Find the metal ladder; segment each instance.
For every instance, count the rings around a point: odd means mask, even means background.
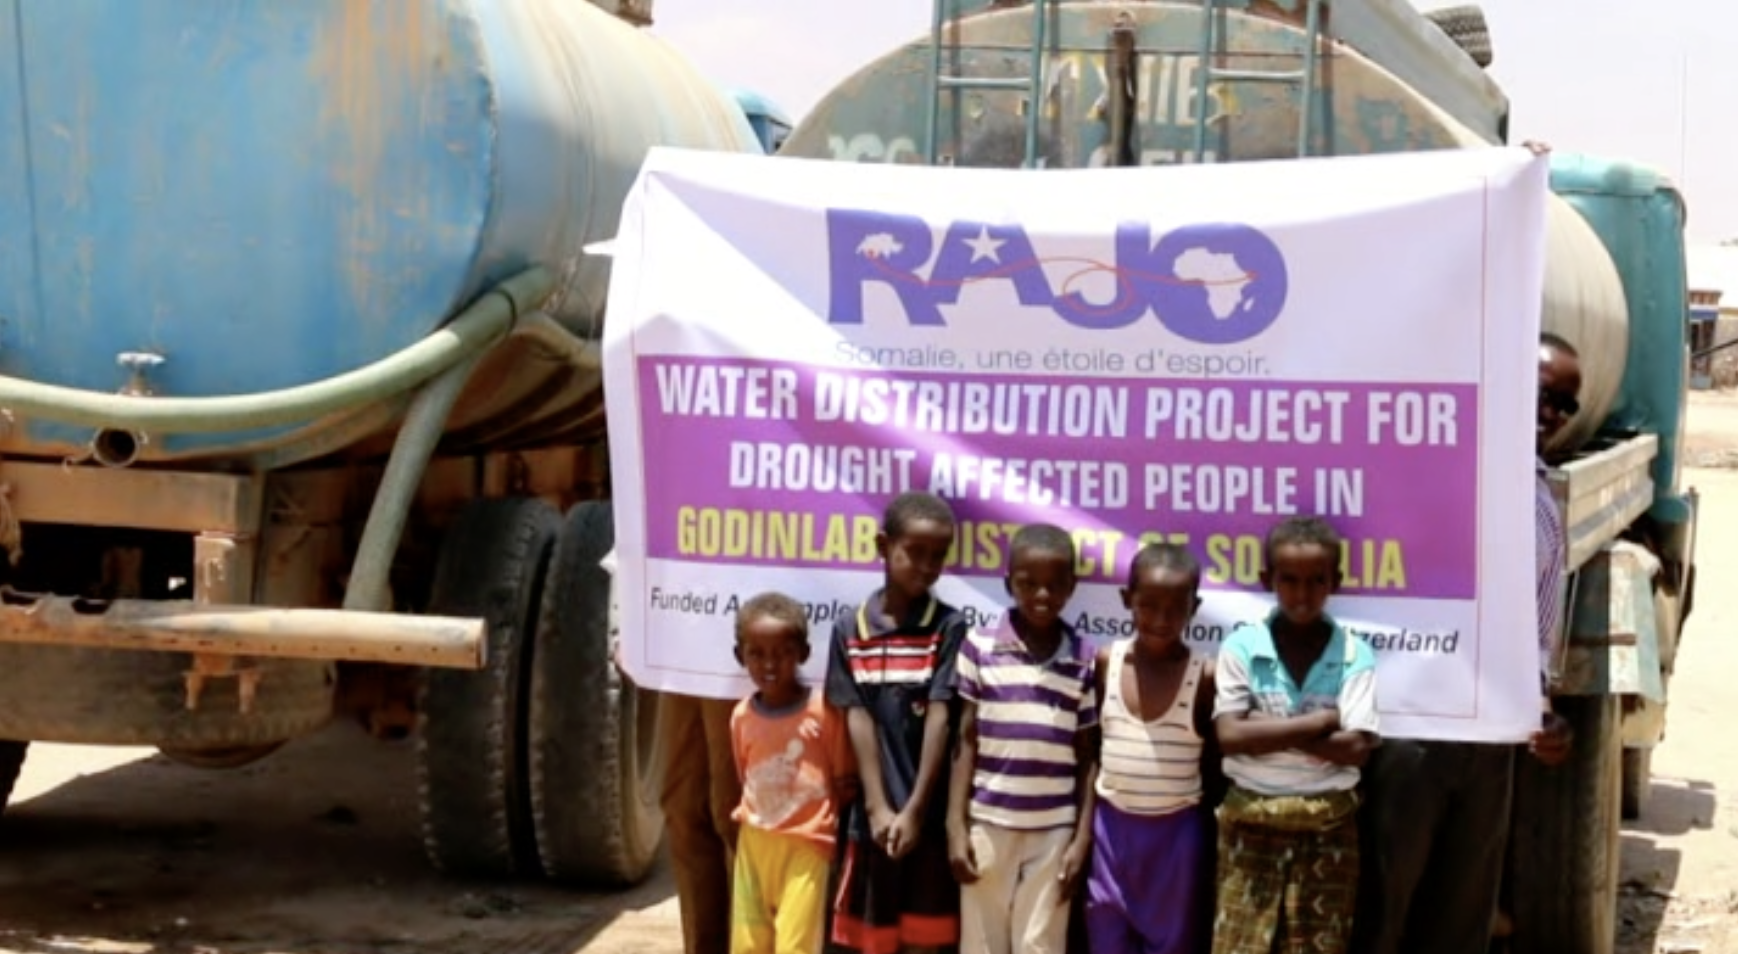
[[[1030,0],[1033,21],[1029,71],[1026,77],[997,78],[977,77],[943,73],[943,42],[946,29],[958,21],[956,0],[933,0],[932,14],[931,61],[928,79],[928,106],[925,154],[927,163],[934,166],[938,160],[941,98],[946,92],[971,89],[994,90],[1026,90],[1027,96],[1023,168],[1035,168],[1038,161],[1038,136],[1042,118],[1042,103],[1044,91],[1044,52],[1047,45],[1050,8],[1057,0]]]
[[[1330,0],[1306,0],[1305,50],[1303,68],[1292,71],[1259,71],[1220,69],[1212,65],[1219,38],[1219,20],[1228,8],[1247,6],[1247,0],[1199,0],[1202,8],[1203,25],[1200,37],[1196,97],[1197,108],[1203,112],[1195,125],[1194,160],[1197,164],[1205,161],[1208,133],[1206,111],[1210,85],[1217,81],[1284,84],[1300,86],[1297,156],[1303,158],[1309,155],[1323,12]]]

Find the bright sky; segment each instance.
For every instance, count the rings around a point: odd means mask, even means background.
[[[1738,59],[1721,43],[1738,34],[1738,2],[1727,0],[1483,0],[1492,27],[1495,62],[1491,71],[1512,99],[1514,139],[1541,138],[1562,149],[1629,158],[1652,164],[1672,175],[1687,194],[1692,241],[1709,242],[1738,235],[1738,176],[1728,171],[1738,153],[1738,123],[1732,120],[1729,98],[1717,90],[1738,91]],[[837,83],[877,56],[927,33],[931,0],[655,0],[656,31],[688,54],[700,68],[720,82],[759,90],[798,119]],[[1416,0],[1424,10],[1451,5],[1451,0]]]

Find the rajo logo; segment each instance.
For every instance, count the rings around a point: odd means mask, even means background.
[[[877,282],[892,288],[912,326],[946,326],[942,307],[956,305],[966,285],[995,280],[1010,282],[1022,306],[1048,308],[1069,324],[1088,331],[1126,328],[1152,312],[1170,332],[1196,343],[1222,345],[1244,341],[1263,333],[1281,314],[1289,291],[1286,263],[1276,244],[1262,232],[1241,224],[1194,224],[1154,237],[1150,224],[1129,222],[1116,229],[1113,258],[1107,261],[1075,256],[1040,256],[1023,227],[962,221],[949,224],[937,251],[931,225],[919,217],[834,208],[827,212],[831,285],[828,321],[835,324],[862,324],[864,287]],[[1101,273],[1114,275],[1116,291],[1107,301],[1093,301],[1076,288],[1086,276]],[[1052,287],[1052,277],[1062,277],[1059,287]]]

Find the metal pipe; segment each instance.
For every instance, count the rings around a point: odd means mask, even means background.
[[[1209,84],[1214,71],[1211,59],[1215,42],[1217,1],[1213,0],[1201,0],[1201,14],[1203,21],[1201,25],[1196,72],[1194,147],[1194,161],[1199,164],[1205,161],[1207,138],[1207,117]]]
[[[930,76],[931,84],[927,107],[926,138],[926,164],[933,166],[937,161],[939,138],[939,104],[943,82],[941,70],[942,58],[942,40],[945,17],[949,0],[932,0],[932,23]]]
[[[0,642],[213,655],[366,662],[473,670],[482,668],[486,658],[485,623],[480,619],[332,610],[213,605],[197,606],[190,601],[117,600],[104,602],[65,597],[7,592],[0,594]]]
[[[1029,70],[1030,88],[1028,108],[1031,112],[1027,119],[1025,135],[1024,167],[1035,169],[1038,165],[1038,131],[1042,122],[1047,89],[1044,74],[1044,58],[1048,40],[1049,12],[1046,0],[1032,0],[1034,21]]]
[[[1738,337],[1731,340],[1718,344],[1712,346],[1708,348],[1691,354],[1691,360],[1699,360],[1738,345]]]
[[[1132,19],[1125,12],[1119,18],[1111,33],[1111,54],[1107,63],[1108,87],[1107,121],[1109,128],[1110,164],[1119,167],[1135,166],[1133,151],[1133,133],[1137,96],[1135,32]]]
[[[21,416],[66,424],[162,433],[211,433],[300,423],[390,397],[414,387],[473,354],[479,353],[509,330],[516,313],[539,306],[556,287],[552,274],[536,265],[498,285],[433,334],[376,363],[321,381],[270,392],[216,397],[159,397],[95,392],[0,376],[0,406]]]
[[[107,428],[99,430],[93,435],[89,446],[92,459],[103,466],[113,468],[126,468],[136,461],[145,442],[144,435],[138,432],[122,429]]]
[[[1314,104],[1319,53],[1322,9],[1322,0],[1308,0],[1306,23],[1306,48],[1300,97],[1300,116],[1297,153],[1300,158],[1308,156],[1314,111]]]

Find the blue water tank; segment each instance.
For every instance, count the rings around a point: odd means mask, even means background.
[[[595,332],[605,300],[608,260],[581,254],[583,245],[613,236],[627,190],[653,145],[760,151],[741,109],[661,41],[579,0],[77,0],[0,0],[0,374],[98,391],[117,391],[128,382],[117,355],[142,351],[163,357],[148,382],[160,395],[199,396],[250,393],[316,381],[369,364],[422,338],[493,283],[535,263],[560,276],[551,314],[576,331]],[[218,455],[277,440],[288,432],[168,436],[148,447],[147,458]],[[0,450],[39,456],[77,452],[88,434],[24,420],[0,440]],[[523,361],[493,378],[551,375],[549,362]]]

